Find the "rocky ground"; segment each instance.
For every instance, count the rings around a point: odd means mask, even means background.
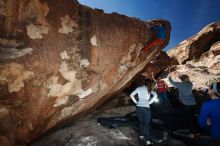
[[[105,146],[103,145],[110,146],[125,146],[123,145],[130,146],[144,146],[144,145],[143,141],[139,140],[138,136],[138,132],[134,129],[130,127],[121,127],[114,129],[112,129],[106,128],[98,124],[97,123],[97,118],[100,117],[105,117],[122,116],[135,110],[133,106],[126,106],[128,107],[124,107],[112,109],[108,109],[100,113],[96,113],[87,119],[81,121],[76,124],[70,126],[63,129],[59,130],[54,133],[44,137],[38,140],[31,144],[31,146]],[[168,135],[168,139],[159,144],[153,144],[156,146],[166,145],[168,146],[177,145],[184,146],[186,145],[179,141],[174,139]]]

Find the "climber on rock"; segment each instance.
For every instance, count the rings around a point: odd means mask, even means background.
[[[166,38],[166,29],[164,25],[163,24],[157,23],[156,25],[150,26],[152,30],[154,33],[153,40],[150,40],[150,42],[147,41],[146,44],[144,44],[143,52],[146,54],[149,52],[149,49],[153,48],[153,47],[162,45],[164,42]]]

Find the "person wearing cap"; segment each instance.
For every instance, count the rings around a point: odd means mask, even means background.
[[[200,127],[204,127],[202,128],[209,127],[210,125],[211,129],[211,135],[214,141],[212,145],[216,145],[220,146],[220,82],[216,82],[212,84],[211,85],[208,90],[208,94],[211,99],[210,101],[203,103],[203,105],[202,105],[199,117],[199,123]]]

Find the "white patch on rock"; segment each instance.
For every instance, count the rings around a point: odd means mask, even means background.
[[[73,32],[73,27],[77,27],[77,23],[76,25],[75,21],[72,20],[69,15],[65,15],[65,16],[60,18],[62,22],[61,23],[62,27],[57,31],[60,33],[62,33],[67,34]]]
[[[90,65],[90,61],[89,63],[88,59],[81,59],[80,62],[80,66],[81,68],[85,68]]]
[[[123,57],[120,61],[120,64],[124,65],[125,63],[127,66],[131,66],[132,62],[131,63],[132,59],[132,55],[131,54],[135,51],[136,45],[137,44],[134,44],[129,47],[129,51],[127,55]]]
[[[93,92],[98,92],[100,88],[99,85],[99,83],[96,83],[93,87],[93,89],[92,87]]]
[[[63,61],[60,66],[60,67],[59,71],[62,72],[60,73],[68,71],[68,66],[66,61]]]
[[[76,95],[80,97],[78,98],[84,98],[91,94],[94,91],[91,89],[83,90],[81,80],[76,78],[76,76],[77,72],[74,70],[69,70],[68,65],[66,61],[63,61],[60,66],[59,72],[61,73],[61,74],[68,82],[63,85],[59,83],[58,82],[58,77],[54,76],[47,80],[47,84],[46,85],[49,90],[48,97],[57,97],[55,104],[52,106],[55,107],[68,103],[67,102],[70,95]]]
[[[75,80],[76,75],[76,71],[70,71],[68,70],[68,66],[66,62],[67,61],[63,61],[61,64],[60,69],[61,70],[59,70],[62,75],[66,80],[71,81]]]
[[[5,117],[5,116],[9,115],[10,112],[9,111],[5,106],[4,108],[1,104],[0,107],[0,119],[1,117]]]
[[[75,78],[76,74],[76,71],[65,71],[67,72],[62,72],[62,76],[67,80],[69,81],[73,81],[77,78]]]
[[[92,35],[94,36],[90,39],[90,41],[93,46],[97,46],[97,42],[96,35]]]
[[[20,77],[16,79],[13,83],[8,85],[8,89],[10,93],[15,92],[21,91],[20,90],[23,86],[24,88],[24,82],[23,82],[21,77]]]
[[[110,131],[110,132],[113,137],[113,139],[120,139],[129,140],[132,138],[129,138],[122,133],[123,132],[117,131]]]
[[[64,96],[60,98],[57,98],[56,103],[52,106],[54,107],[58,107],[58,106],[66,104],[68,102],[69,96]]]
[[[81,81],[77,79],[74,79],[74,80],[63,85],[59,84],[57,79],[59,78],[57,77],[51,77],[47,82],[47,88],[50,89],[49,94],[48,92],[48,96],[52,97],[56,97],[61,98],[64,96],[73,95],[79,94],[82,90],[81,88],[82,84],[81,86]]]
[[[52,76],[54,77],[52,77],[48,80],[47,81],[47,88],[51,90],[49,91],[48,95],[49,97],[52,96],[53,97],[58,95],[62,87],[62,85],[60,84],[58,84],[58,77]]]
[[[15,92],[21,91],[20,90],[23,86],[24,88],[24,82],[23,81],[34,75],[34,72],[30,71],[24,71],[26,72],[22,72],[24,73],[15,80],[15,81],[8,85],[8,89],[10,93]]]
[[[81,91],[79,95],[78,93],[79,98],[81,98],[81,99],[86,97],[92,93],[93,91],[90,87],[89,89]]]
[[[23,86],[24,88],[24,80],[26,80],[30,78],[30,77],[34,75],[34,73],[33,71],[29,71],[25,70],[23,66],[20,64],[15,63],[11,63],[11,64],[2,65],[1,67],[0,78],[0,83],[4,85],[5,84],[7,84],[9,93],[16,92],[20,91]]]
[[[32,123],[29,122],[28,125],[29,129],[32,130],[34,129]]]
[[[10,58],[12,59],[21,57],[27,54],[32,54],[30,53],[34,50],[31,48],[27,48],[20,50],[19,50],[15,48],[2,48],[4,49],[0,49],[2,52],[0,55],[1,58]]]
[[[104,82],[102,80],[100,83],[100,90],[104,90],[103,91],[107,89],[108,88],[110,87]]]
[[[67,53],[65,49],[61,54],[60,52],[61,59],[66,60],[64,59],[68,60],[70,58]]]
[[[58,120],[60,120],[71,115],[71,114],[75,112],[75,110],[76,110],[74,106],[68,106],[70,107],[66,107],[61,110],[61,114],[59,115]]]
[[[128,68],[129,67],[125,64],[122,64],[121,66],[120,64],[119,73],[121,76],[124,75]]]
[[[35,26],[37,25],[31,24],[26,27],[27,28],[27,32],[28,36],[32,39],[42,39],[43,38],[43,34],[47,34],[49,30],[50,29],[46,26],[42,25]]]
[[[53,76],[48,80],[47,81],[48,86],[55,84],[59,83],[58,82],[58,77],[54,76]]]
[[[0,76],[0,82],[7,82],[7,77],[3,76]]]
[[[133,44],[133,46],[132,44],[129,48],[129,50],[128,54],[125,55],[120,61],[120,67],[118,71],[121,76],[123,76],[125,74],[129,67],[133,66],[135,64],[132,64],[132,53],[134,53],[137,48],[139,49],[143,47],[140,47],[140,45]],[[135,57],[139,57],[138,55]],[[136,60],[135,58],[134,60]]]
[[[77,145],[80,146],[96,146],[97,144],[97,139],[95,137],[91,136],[86,136],[88,137],[84,137],[80,139],[81,143]]]
[[[50,90],[48,94],[48,96],[53,96],[51,97],[58,96],[58,93],[59,95],[61,88],[62,90],[62,85],[60,84],[51,84],[53,85],[49,85],[48,87]]]
[[[156,62],[156,61],[157,60],[153,60],[149,62],[152,64]]]

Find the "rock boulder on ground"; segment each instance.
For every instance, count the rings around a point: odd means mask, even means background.
[[[216,22],[208,25],[204,28],[197,34],[183,41],[176,47],[168,51],[168,55],[173,59],[178,61],[180,65],[173,66],[170,73],[176,81],[179,81],[178,76],[181,74],[185,74],[189,75],[190,79],[193,83],[194,87],[194,89],[199,90],[203,90],[209,86],[212,82],[216,81],[220,81],[220,22]]]
[[[172,49],[168,51],[168,55],[179,62],[179,64],[184,64],[188,61],[195,59],[199,59],[202,54],[210,50],[211,46],[215,43],[219,41],[220,41],[220,22],[215,22],[210,24],[205,27],[199,32],[195,35],[183,41],[178,45]]]
[[[115,94],[123,90],[130,81],[143,70],[148,63],[166,46],[169,40],[170,32],[170,26],[169,22],[162,20],[155,20],[150,23],[153,23],[156,21],[165,25],[167,29],[167,35],[166,42],[163,46],[159,46],[144,56],[141,50],[144,42],[153,35],[147,24],[149,22],[144,22],[134,18],[130,18],[116,13],[108,14],[103,13],[103,11],[89,8],[81,5],[75,0],[0,0],[0,135],[5,136],[12,144],[21,144],[28,143],[32,140],[38,137],[50,129],[54,129],[70,121],[76,121],[81,117],[94,110],[108,100]]]

